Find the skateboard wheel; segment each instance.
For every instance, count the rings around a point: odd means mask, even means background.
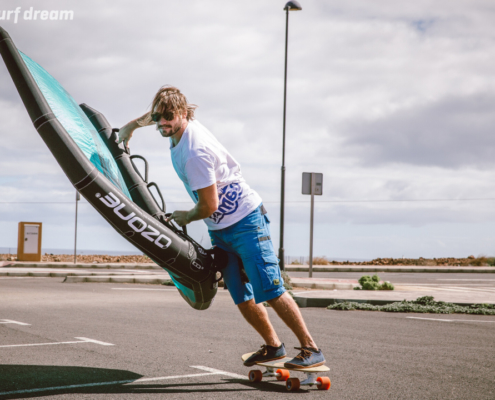
[[[318,377],[317,380],[317,382],[319,382],[318,386],[317,384],[318,390],[329,390],[331,385],[331,382],[329,378],[327,377]]]
[[[276,378],[277,378],[278,381],[286,381],[288,380],[290,376],[290,372],[287,370],[283,369],[279,369],[275,372],[278,374]]]
[[[254,383],[259,382],[261,381],[263,376],[262,371],[258,370],[251,370],[249,373],[248,378],[249,376],[249,381]]]
[[[286,387],[288,391],[295,391],[299,389],[300,387],[300,380],[297,378],[289,378],[286,382]]]

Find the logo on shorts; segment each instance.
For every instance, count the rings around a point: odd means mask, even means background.
[[[230,215],[236,212],[239,206],[239,200],[243,192],[241,185],[238,183],[234,183],[225,186],[219,190],[219,204],[218,208],[209,218],[217,224],[227,215]]]

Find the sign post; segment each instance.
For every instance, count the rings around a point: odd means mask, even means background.
[[[310,240],[309,263],[309,277],[312,277],[313,267],[313,241],[314,219],[314,195],[322,195],[323,179],[323,173],[303,173],[302,178],[302,194],[311,194],[311,202],[310,225]]]

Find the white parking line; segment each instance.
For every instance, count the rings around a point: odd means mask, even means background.
[[[229,376],[234,378],[243,379],[247,379],[247,377],[245,376],[216,369],[203,366],[192,366],[190,367],[195,368],[207,371],[213,374],[219,374]]]
[[[26,326],[30,326],[32,324],[29,324],[17,321],[5,319],[1,319],[3,320],[0,320],[0,324],[14,324]]]
[[[114,344],[109,343],[96,340],[83,337],[76,337],[74,338],[79,339],[85,342],[88,342],[102,345],[107,346],[114,346]]]
[[[207,373],[194,374],[158,377],[146,378],[142,378],[135,380],[123,380],[119,381],[103,382],[82,384],[62,386],[56,386],[52,387],[21,390],[6,392],[0,392],[0,396],[19,394],[35,393],[40,392],[62,390],[75,389],[79,388],[99,386],[120,385],[132,383],[136,384],[138,383],[163,380],[180,379],[216,375],[224,375],[245,380],[248,379],[244,376],[229,372],[202,366],[191,366],[191,367],[207,371]]]
[[[452,322],[471,322],[490,323],[495,323],[495,321],[475,320],[470,320],[450,319],[439,319],[431,318],[413,317],[405,317],[409,319],[429,320],[433,321]]]
[[[76,339],[81,339],[78,341],[59,342],[45,343],[26,344],[14,345],[0,345],[0,348],[17,347],[26,347],[37,346],[52,345],[67,344],[88,343],[93,343],[108,346],[113,346],[114,344],[99,341],[91,339],[80,337],[76,337]]]

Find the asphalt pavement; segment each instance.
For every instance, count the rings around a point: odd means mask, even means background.
[[[0,398],[93,399],[153,399],[157,398],[192,399],[286,399],[288,394],[283,383],[275,380],[254,384],[247,380],[248,368],[242,366],[240,356],[259,347],[263,342],[243,319],[225,290],[220,290],[210,310],[196,311],[188,306],[171,286],[102,283],[61,283],[65,278],[0,277]],[[303,388],[299,393],[316,398],[349,399],[489,399],[495,398],[495,317],[473,315],[435,315],[326,310],[322,308],[307,308],[301,310],[311,332],[327,358],[332,386],[330,391]],[[298,352],[292,348],[298,344],[290,331],[269,307],[268,312],[279,335],[292,356]]]

